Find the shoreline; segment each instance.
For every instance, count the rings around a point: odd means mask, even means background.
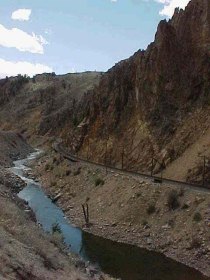
[[[83,278],[74,278],[77,279],[88,279],[99,280],[98,276],[102,280],[116,280],[110,276],[105,274],[100,270],[98,270],[88,262],[84,260],[78,255],[70,251],[68,251],[67,246],[62,240],[59,236],[59,245],[58,247],[61,253],[72,261],[74,266],[75,273],[78,273],[78,277],[85,277]],[[6,169],[7,177],[15,179],[13,183],[18,181],[21,187],[17,189],[11,189],[11,193],[14,197],[14,203],[18,205],[23,211],[27,211],[27,213],[30,218],[31,222],[33,222],[35,226],[38,226],[40,231],[49,238],[53,238],[54,234],[45,231],[37,219],[34,211],[29,205],[27,201],[17,195],[27,187],[27,179],[32,179],[32,181],[37,182],[35,178],[30,178],[27,174],[32,171],[31,168],[23,170],[25,179],[20,176],[15,174],[10,167],[8,171]],[[29,154],[22,166],[27,166],[27,162],[31,163],[30,162],[37,159],[36,156],[39,157],[40,153],[40,150]],[[46,193],[43,188],[43,193],[46,194]]]
[[[68,203],[65,192],[60,192],[49,186],[49,183],[46,177],[48,175],[41,173],[37,162],[33,164],[35,175],[40,181],[44,191],[51,197],[60,196],[57,202],[57,204],[63,211],[72,224],[91,234],[112,240],[118,242],[136,246],[143,249],[160,253],[177,262],[183,264],[200,272],[208,279],[210,279],[210,270],[208,262],[208,258],[209,252],[207,247],[207,254],[198,258],[194,255],[197,254],[197,250],[192,251],[189,247],[188,249],[179,247],[179,239],[175,240],[175,244],[168,239],[168,244],[161,243],[158,237],[158,232],[154,230],[151,230],[150,226],[145,225],[145,226],[140,225],[129,222],[122,222],[116,219],[111,220],[107,217],[107,221],[98,215],[90,216],[90,221],[93,225],[89,228],[84,227],[84,218],[79,204],[75,202]],[[91,169],[95,169],[84,164],[76,163],[71,165],[71,169],[79,167],[81,170],[86,168]],[[165,236],[171,236],[166,232],[171,230],[165,226],[162,230],[165,234]],[[116,178],[125,177],[125,176],[118,174],[111,174],[109,171],[108,179],[109,175],[118,177]],[[105,171],[101,169],[99,173],[104,175]],[[130,178],[131,181],[139,181],[135,178]],[[90,208],[91,214],[95,214],[94,210]],[[52,175],[50,171],[46,173],[51,176]],[[81,183],[81,178],[77,180]],[[75,177],[80,177],[80,175]],[[81,199],[80,201],[85,201]]]
[[[178,263],[185,265],[200,272],[205,277],[207,277],[206,280],[210,280],[210,272],[206,273],[206,271],[201,269],[194,264],[190,263],[187,259],[188,257],[183,258],[179,257],[176,257],[176,253],[172,251],[169,246],[168,251],[166,250],[160,250],[158,249],[154,246],[147,246],[146,243],[142,243],[140,239],[136,239],[135,234],[136,230],[131,238],[128,236],[132,235],[132,231],[129,230],[129,225],[125,226],[122,225],[118,226],[114,226],[106,224],[105,225],[101,224],[93,224],[89,227],[87,227],[82,223],[82,219],[79,218],[71,215],[72,216],[66,216],[71,223],[73,225],[88,233],[90,233],[96,236],[111,240],[116,242],[134,246],[138,247],[138,248],[161,254],[168,258],[172,259]],[[62,204],[58,203],[58,205],[64,212],[65,214],[65,209],[62,208]],[[128,234],[127,235],[123,235],[122,232],[127,232]],[[108,232],[107,234],[107,230],[108,228]]]

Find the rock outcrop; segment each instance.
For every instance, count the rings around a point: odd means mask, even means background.
[[[200,136],[205,134],[210,125],[210,0],[191,0],[185,10],[176,9],[173,17],[169,21],[163,20],[159,23],[154,41],[146,50],[139,50],[131,57],[118,63],[105,74],[92,72],[56,76],[52,74],[39,75],[29,80],[25,77],[11,78],[0,81],[0,128],[8,130],[18,129],[26,134],[33,142],[36,135],[61,137],[71,151],[79,153],[90,158],[115,165],[121,165],[122,157],[124,161],[124,168],[135,169],[150,172],[151,168],[152,157],[157,160],[153,171],[157,173],[183,154],[187,148],[197,141]]]
[[[149,45],[145,52],[140,50],[128,59],[117,64],[105,74],[101,78],[99,85],[83,99],[83,104],[78,107],[79,114],[85,117],[85,128],[82,133],[80,127],[81,143],[80,152],[85,154],[88,148],[92,156],[104,162],[106,145],[110,160],[119,162],[124,149],[126,167],[145,170],[151,169],[151,158],[155,157],[166,165],[182,154],[185,149],[197,139],[199,134],[203,133],[208,127],[210,96],[210,2],[206,0],[192,0],[184,10],[176,9],[173,17],[170,21],[162,20],[158,26],[154,42]],[[160,167],[156,166],[157,172]]]
[[[14,160],[18,160],[19,159],[24,158],[31,152],[33,152],[33,148],[32,148],[27,144],[25,140],[21,134],[10,131],[8,132],[0,131],[0,166],[7,167],[11,166]]]

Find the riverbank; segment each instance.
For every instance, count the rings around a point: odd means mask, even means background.
[[[62,207],[69,219],[76,225],[81,227],[89,232],[117,241],[131,244],[151,250],[163,253],[167,256],[173,259],[183,263],[200,271],[204,274],[210,277],[210,211],[209,207],[210,203],[210,196],[208,193],[192,191],[187,189],[176,189],[170,185],[164,186],[145,180],[139,178],[131,177],[110,172],[106,173],[103,169],[85,164],[77,163],[70,163],[63,159],[58,155],[51,151],[37,161],[35,175],[39,177],[45,190],[53,197],[57,196],[58,200],[58,205]],[[85,202],[89,203],[91,228],[84,228],[84,218],[81,206]]]
[[[63,246],[59,235],[50,235],[44,234],[42,230],[35,224],[33,214],[26,204],[21,200],[17,196],[13,189],[15,182],[9,177],[7,172],[4,177],[5,185],[0,184],[0,214],[1,218],[0,225],[0,278],[3,279],[59,279],[65,280],[70,279],[74,280],[79,279],[93,279],[76,267],[77,258],[71,255],[67,256],[63,251]],[[4,173],[1,169],[1,174]],[[21,186],[24,187],[24,182]],[[9,188],[11,184],[12,189]]]
[[[83,262],[78,257],[71,253],[65,248],[61,235],[55,231],[53,235],[45,233],[36,222],[35,215],[26,203],[18,197],[19,192],[26,188],[26,183],[18,176],[12,173],[10,169],[5,167],[11,167],[13,160],[17,160],[25,157],[34,150],[26,143],[22,136],[12,132],[2,132],[0,135],[0,161],[1,165],[0,170],[0,257],[0,278],[3,279],[26,280],[30,279],[39,280],[53,280],[57,279],[62,280],[110,280],[113,279],[99,272],[93,273],[94,269],[90,265]]]

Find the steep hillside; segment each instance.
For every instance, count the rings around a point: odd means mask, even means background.
[[[31,79],[22,76],[6,79],[0,81],[0,105],[1,109],[0,114],[0,127],[5,130],[12,129],[18,129],[18,131],[25,132],[28,137],[34,140],[35,136],[39,134],[43,135],[48,132],[48,134],[59,135],[59,132],[64,128],[66,123],[72,125],[76,124],[72,114],[75,103],[79,101],[87,91],[93,88],[97,84],[102,73],[94,72],[86,72],[84,73],[79,73],[56,76],[55,73],[38,75]]]
[[[174,16],[168,22],[164,20],[160,22],[155,37],[155,41],[149,45],[146,51],[140,50],[128,59],[119,63],[102,76],[99,85],[83,99],[83,103],[78,106],[79,117],[86,116],[79,129],[80,143],[80,154],[86,154],[88,149],[90,157],[104,161],[105,157],[113,163],[120,162],[123,148],[125,167],[145,171],[151,170],[151,160],[153,156],[163,164],[162,168],[168,165],[177,158],[192,144],[196,142],[199,137],[206,133],[210,123],[210,32],[210,2],[206,0],[192,0],[184,11],[176,9]],[[160,164],[156,164],[155,171],[160,170]],[[77,137],[77,143],[73,143],[73,147],[79,142]],[[105,155],[107,142],[107,158]],[[68,144],[72,143],[72,138]]]
[[[84,156],[88,155],[92,160],[105,161],[114,165],[121,165],[122,156],[125,168],[150,172],[152,168],[152,157],[157,160],[153,168],[154,173],[158,173],[162,169],[173,178],[182,179],[187,176],[188,169],[195,167],[184,159],[187,157],[180,158],[188,148],[191,161],[196,162],[197,153],[204,153],[202,146],[194,151],[190,146],[195,144],[204,135],[208,140],[208,132],[210,120],[210,0],[191,0],[185,10],[176,9],[173,17],[170,21],[162,20],[158,26],[154,42],[150,44],[146,50],[139,50],[132,57],[117,64],[105,74],[94,72],[56,76],[52,74],[39,75],[28,81],[22,77],[2,80],[0,84],[0,127],[7,130],[13,128],[25,133],[33,141],[38,136],[59,136],[70,150]],[[178,170],[179,166],[185,166],[185,170],[179,177]]]
[[[11,166],[13,161],[19,158],[24,158],[29,153],[33,151],[33,149],[28,145],[20,134],[12,132],[6,132],[0,131],[0,166]]]

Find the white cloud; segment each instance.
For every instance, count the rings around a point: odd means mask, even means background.
[[[19,49],[19,51],[26,52],[42,54],[44,53],[44,49],[43,46],[49,43],[41,36],[38,36],[33,33],[29,34],[17,28],[8,29],[1,24],[0,25],[0,46]]]
[[[15,11],[12,14],[11,18],[14,20],[24,21],[28,21],[30,18],[31,13],[31,9],[19,9]]]
[[[35,64],[24,61],[16,61],[18,62],[12,61],[7,61],[3,59],[0,58],[0,78],[4,78],[7,76],[15,76],[19,74],[23,74],[22,75],[26,74],[30,76],[32,76],[36,74],[40,74],[45,72],[49,72],[47,73],[53,72],[53,69],[50,67],[49,66],[37,63]]]
[[[109,0],[113,3],[115,3],[119,0]]]
[[[174,9],[178,7],[184,9],[186,7],[190,0],[156,0],[156,2],[158,2],[164,5],[163,9],[160,11],[160,15],[170,17],[172,17],[174,12]]]

